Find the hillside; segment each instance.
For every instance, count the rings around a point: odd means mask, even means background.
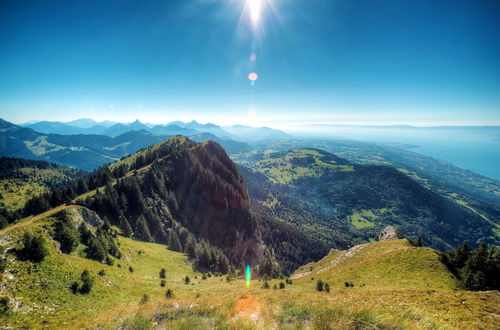
[[[20,217],[15,213],[24,207],[27,200],[36,195],[45,193],[52,189],[60,188],[65,186],[75,179],[84,175],[84,172],[73,168],[64,167],[51,163],[46,162],[4,157],[0,157],[0,215],[11,220],[16,217]]]
[[[175,244],[177,251],[190,250],[194,258],[194,240],[202,241],[221,251],[217,253],[217,263],[211,263],[212,255],[199,265],[214,271],[221,267],[227,272],[226,256],[235,266],[242,262],[260,262],[264,257],[265,251],[255,217],[249,211],[249,200],[246,187],[234,164],[219,145],[213,142],[196,143],[184,137],[175,137],[145,149],[107,167],[103,167],[86,178],[73,184],[74,201],[95,211],[102,216],[106,216],[112,224],[119,226],[130,226],[136,237],[146,241]],[[47,200],[58,199],[48,195]],[[51,207],[59,205],[52,202]],[[34,212],[44,211],[39,209]]]
[[[320,240],[329,246],[343,249],[375,238],[386,225],[396,225],[410,237],[422,236],[426,245],[442,250],[455,247],[467,240],[476,244],[483,240],[493,244],[499,244],[498,225],[486,219],[469,208],[458,204],[433,192],[394,168],[383,166],[352,164],[346,160],[321,150],[304,148],[290,151],[270,152],[251,156],[243,163],[251,169],[239,168],[249,189],[252,200],[252,206],[257,213],[264,214],[300,228],[306,235]]]
[[[325,329],[332,328],[358,329],[381,328],[387,329],[468,328],[491,328],[496,326],[500,303],[499,292],[468,292],[459,289],[457,282],[438,260],[436,252],[430,249],[413,247],[403,240],[373,243],[352,248],[348,251],[336,251],[318,262],[306,265],[297,271],[290,281],[278,279],[266,281],[254,278],[247,289],[243,277],[205,275],[192,270],[186,254],[166,250],[165,245],[143,242],[119,236],[114,239],[120,244],[121,260],[112,256],[113,264],[107,265],[87,258],[84,245],[80,244],[69,254],[59,252],[59,243],[52,238],[51,230],[61,210],[69,212],[72,224],[86,223],[93,226],[91,230],[96,234],[98,220],[92,212],[78,206],[69,206],[38,217],[32,222],[27,221],[0,231],[1,259],[7,260],[7,266],[0,273],[0,298],[7,297],[9,309],[0,315],[0,321],[3,326],[18,328],[100,328],[147,329],[162,328],[177,329],[194,328],[198,329],[301,328]],[[43,261],[36,262],[19,259],[16,250],[21,249],[20,237],[26,231],[42,234],[48,245],[48,254]],[[94,278],[91,293],[72,293],[70,284],[79,279],[85,269]],[[318,278],[329,284],[329,293],[316,291]],[[166,271],[163,287],[160,272],[163,267]],[[351,288],[344,285],[346,281],[354,284]],[[185,284],[186,275],[190,278],[189,284]],[[173,295],[165,296],[168,289]],[[263,288],[265,282],[270,288]]]
[[[333,250],[326,256],[317,262],[306,264],[295,271],[291,278],[303,281],[310,280],[310,278],[322,279],[335,286],[341,286],[347,282],[359,287],[375,287],[388,290],[399,289],[426,289],[430,288],[444,290],[455,290],[460,288],[458,281],[439,260],[439,255],[434,249],[413,246],[405,239],[401,239],[357,245],[347,250]]]

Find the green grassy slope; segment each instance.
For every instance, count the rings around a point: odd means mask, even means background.
[[[46,236],[49,241],[50,254],[40,263],[16,260],[11,250],[6,255],[9,261],[6,271],[0,277],[3,288],[0,295],[10,297],[12,306],[17,305],[16,311],[2,318],[1,324],[17,327],[25,326],[30,327],[41,326],[58,327],[70,324],[85,325],[97,314],[112,310],[121,306],[136,305],[144,294],[148,294],[152,301],[163,299],[167,287],[175,290],[182,285],[182,278],[187,275],[192,276],[191,266],[185,263],[184,254],[168,251],[164,245],[140,242],[122,237],[118,239],[123,256],[121,260],[115,259],[115,266],[110,266],[84,258],[78,255],[82,248],[78,248],[70,255],[60,253],[56,247],[56,243]],[[24,222],[15,228],[9,227],[7,231],[0,232],[0,244],[9,250],[17,245],[19,236],[26,230],[34,232],[46,232],[46,227],[55,220],[50,217],[40,217],[33,222]],[[94,288],[89,295],[73,294],[69,289],[69,285],[78,278],[84,269],[88,269],[95,280]],[[164,267],[167,272],[166,287],[160,287],[159,270]],[[107,275],[101,277],[97,273],[103,269]],[[133,274],[129,270],[129,265],[134,268]]]
[[[141,242],[119,237],[120,248],[124,256],[111,267],[79,256],[80,247],[70,255],[58,253],[55,242],[50,241],[50,254],[39,264],[16,260],[10,251],[5,254],[9,261],[6,271],[0,275],[1,289],[0,296],[8,296],[17,307],[6,315],[0,316],[2,326],[17,328],[60,328],[151,329],[156,328],[181,329],[291,329],[298,328],[321,329],[417,329],[440,328],[452,329],[475,328],[494,328],[500,311],[500,294],[496,292],[469,292],[460,290],[456,281],[438,260],[433,249],[412,247],[404,240],[366,244],[353,250],[332,268],[332,261],[346,253],[338,250],[316,263],[306,265],[294,273],[297,277],[282,290],[271,288],[284,280],[270,280],[270,289],[262,289],[263,280],[253,279],[248,290],[242,277],[229,282],[223,277],[212,277],[202,281],[201,274],[193,273],[183,254],[166,250],[164,245]],[[7,248],[15,248],[17,237],[24,231],[45,232],[45,227],[53,222],[52,211],[25,221],[0,232],[0,244]],[[95,280],[94,288],[89,295],[73,294],[68,287],[72,281],[76,280],[84,269],[88,269]],[[315,287],[318,277],[330,284],[332,293],[316,292]],[[161,287],[158,273],[161,268],[167,268],[166,287]],[[164,294],[167,288],[173,289],[174,297],[168,300]],[[182,278],[187,275],[191,276],[192,284],[183,285]],[[344,281],[354,282],[354,288],[344,288]],[[141,305],[140,300],[145,293],[151,299]],[[100,270],[106,271],[105,277],[97,275]],[[129,265],[135,269],[132,274],[128,269]],[[77,207],[67,205],[68,211]]]
[[[351,282],[356,286],[361,286],[369,288],[388,289],[424,289],[431,288],[435,289],[454,290],[459,288],[458,281],[439,260],[438,252],[429,248],[414,247],[406,239],[398,240],[369,243],[355,246],[349,250],[343,251],[334,250],[324,258],[317,262],[304,265],[295,272],[292,277],[302,281],[312,278],[320,278],[334,285],[341,285],[347,282]]]

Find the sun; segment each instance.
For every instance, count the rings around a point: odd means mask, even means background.
[[[251,20],[253,25],[257,25],[259,23],[261,14],[262,6],[262,1],[264,0],[246,0],[246,5],[249,11],[250,17]]]

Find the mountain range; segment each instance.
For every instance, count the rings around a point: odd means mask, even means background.
[[[89,134],[104,135],[114,137],[133,130],[144,130],[155,134],[172,136],[179,135],[190,136],[203,133],[211,133],[223,139],[229,139],[249,142],[270,139],[279,139],[292,138],[289,134],[278,130],[265,127],[256,128],[252,127],[239,125],[223,127],[209,123],[205,124],[201,124],[195,121],[187,122],[176,121],[162,125],[146,124],[142,123],[138,120],[131,123],[120,123],[107,121],[101,122],[97,122],[90,119],[80,119],[68,122],[53,122],[47,121],[31,122],[20,125],[24,127],[29,128],[41,133],[66,135]]]
[[[41,133],[30,128],[19,126],[0,119],[0,155],[53,162],[62,165],[76,167],[83,170],[90,171],[102,165],[116,161],[143,148],[150,146],[175,135],[191,134],[196,141],[202,142],[210,140],[216,141],[225,147],[229,152],[246,151],[249,147],[246,143],[218,137],[210,133],[201,133],[196,130],[172,125],[164,127],[154,127],[150,129],[138,121],[130,125],[116,124],[108,128],[118,135],[111,137],[107,135],[87,134],[68,135],[48,133]],[[212,127],[215,132],[220,129]],[[197,124],[191,123],[192,126]]]

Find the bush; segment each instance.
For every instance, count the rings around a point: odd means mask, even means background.
[[[330,287],[328,283],[325,283],[324,286],[324,290],[325,292],[330,293]]]
[[[186,285],[190,283],[191,281],[189,276],[186,276],[184,279],[184,284],[186,284]]]
[[[293,284],[293,283],[291,279],[287,278],[285,282],[287,282],[285,283],[290,285]]]
[[[108,254],[105,259],[105,263],[110,266],[113,266],[114,265],[114,261]]]
[[[281,282],[279,284],[279,289],[285,289],[285,283]]]
[[[149,295],[145,294],[141,297],[140,304],[144,304],[148,303],[150,299]]]
[[[84,270],[81,275],[82,285],[79,290],[80,293],[84,294],[88,294],[92,290],[93,284],[93,277],[90,275],[88,270]]]
[[[91,276],[88,270],[84,270],[81,275],[80,280],[81,281],[75,281],[70,285],[70,289],[74,294],[78,293],[83,294],[87,294],[91,292],[93,285],[94,278]],[[99,273],[102,277],[101,272],[105,272],[102,269]]]
[[[269,289],[270,287],[270,286],[267,280],[265,280],[262,286],[262,289]]]
[[[160,283],[161,288],[162,287],[165,287],[166,283],[166,282],[163,278]]]
[[[10,305],[9,298],[7,297],[0,297],[0,315],[6,314],[10,309]]]
[[[316,286],[316,290],[320,292],[322,292],[324,287],[324,284],[322,280],[320,278],[317,282]]]
[[[78,281],[74,281],[70,286],[70,290],[75,294],[79,292],[79,290],[81,283]]]
[[[49,253],[46,242],[44,238],[41,234],[33,234],[29,232],[25,232],[23,236],[22,241],[23,246],[19,251],[18,249],[18,254],[21,258],[25,260],[29,260],[33,262],[41,262]]]
[[[173,291],[171,289],[167,289],[166,294],[166,298],[171,299],[169,298],[173,298]]]
[[[278,289],[278,287],[275,283],[273,286],[273,289]]]
[[[162,268],[159,273],[159,276],[161,279],[165,279],[166,277],[166,270],[163,268]]]
[[[105,276],[106,275],[105,270],[104,271],[103,269],[99,271],[98,274],[100,276]]]
[[[131,266],[129,266],[128,270],[129,268],[129,272],[133,273],[134,272],[134,268]]]

